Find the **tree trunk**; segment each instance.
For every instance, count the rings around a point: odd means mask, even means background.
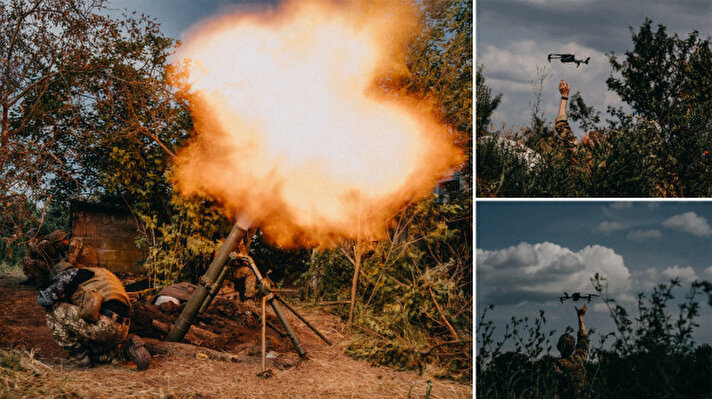
[[[357,289],[359,275],[360,271],[361,261],[361,247],[359,242],[354,248],[354,267],[355,267],[352,284],[351,291],[350,306],[349,315],[347,323],[347,327],[350,327],[353,317],[353,313],[355,304]]]

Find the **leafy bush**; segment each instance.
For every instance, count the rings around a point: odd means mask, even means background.
[[[434,196],[414,204],[398,215],[385,240],[373,243],[362,265],[353,326],[354,338],[347,348],[347,353],[377,363],[404,369],[423,369],[428,363],[437,368],[439,376],[467,381],[472,379],[472,300],[471,197],[453,195],[450,203],[439,203]],[[339,248],[316,253],[312,258],[309,269],[303,276],[305,295],[312,300],[347,300],[350,296],[349,286],[354,268]],[[335,307],[333,312],[346,318],[348,309]]]

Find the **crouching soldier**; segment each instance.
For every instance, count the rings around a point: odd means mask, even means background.
[[[93,363],[116,363],[126,360],[133,360],[137,365],[138,370],[144,370],[149,367],[151,358],[139,336],[128,335],[130,324],[129,314],[130,310],[130,301],[122,284],[114,274],[104,268],[85,268],[67,267],[52,280],[47,288],[38,294],[38,302],[47,312],[47,323],[55,339],[59,345],[69,351],[71,360],[79,366],[89,366]]]
[[[49,285],[51,269],[57,262],[66,257],[66,251],[69,244],[66,233],[60,230],[55,231],[43,237],[37,237],[37,229],[32,229],[27,234],[30,238],[28,244],[28,254],[22,260],[23,273],[27,276],[27,280],[22,284],[29,285],[34,285],[43,288]]]

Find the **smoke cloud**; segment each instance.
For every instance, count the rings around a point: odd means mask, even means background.
[[[353,2],[340,3],[294,1],[271,11],[231,14],[207,23],[190,35],[175,57],[173,82],[189,102],[197,136],[179,152],[176,163],[176,185],[183,194],[205,193],[219,200],[231,218],[243,213],[256,222],[271,241],[284,246],[331,246],[345,238],[376,237],[383,233],[390,219],[409,201],[429,194],[437,180],[462,161],[462,152],[451,144],[448,129],[434,120],[427,99],[416,99],[384,90],[376,83],[385,74],[406,74],[403,49],[418,23],[414,10],[395,2],[374,6]]]

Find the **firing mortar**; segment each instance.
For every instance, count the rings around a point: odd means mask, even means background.
[[[207,309],[220,288],[227,272],[227,263],[231,254],[238,246],[239,242],[245,235],[248,227],[241,227],[238,222],[233,227],[227,238],[218,250],[206,273],[199,280],[197,289],[191,297],[181,314],[177,319],[166,339],[168,341],[178,342],[182,340],[192,324],[196,316]],[[303,357],[306,353],[289,323],[285,317],[277,301],[281,303],[297,317],[326,343],[331,346],[331,342],[302,316],[277,293],[274,290],[273,283],[267,278],[263,277],[252,258],[246,255],[238,255],[247,261],[258,282],[265,301],[269,303],[289,336],[298,354]],[[262,318],[266,321],[266,316],[263,312]]]
[[[248,229],[240,226],[238,221],[233,227],[227,238],[218,250],[206,273],[199,280],[196,290],[191,297],[166,338],[167,341],[178,342],[183,339],[209,294],[216,286],[219,290],[218,282],[224,269],[230,253],[235,250]]]

